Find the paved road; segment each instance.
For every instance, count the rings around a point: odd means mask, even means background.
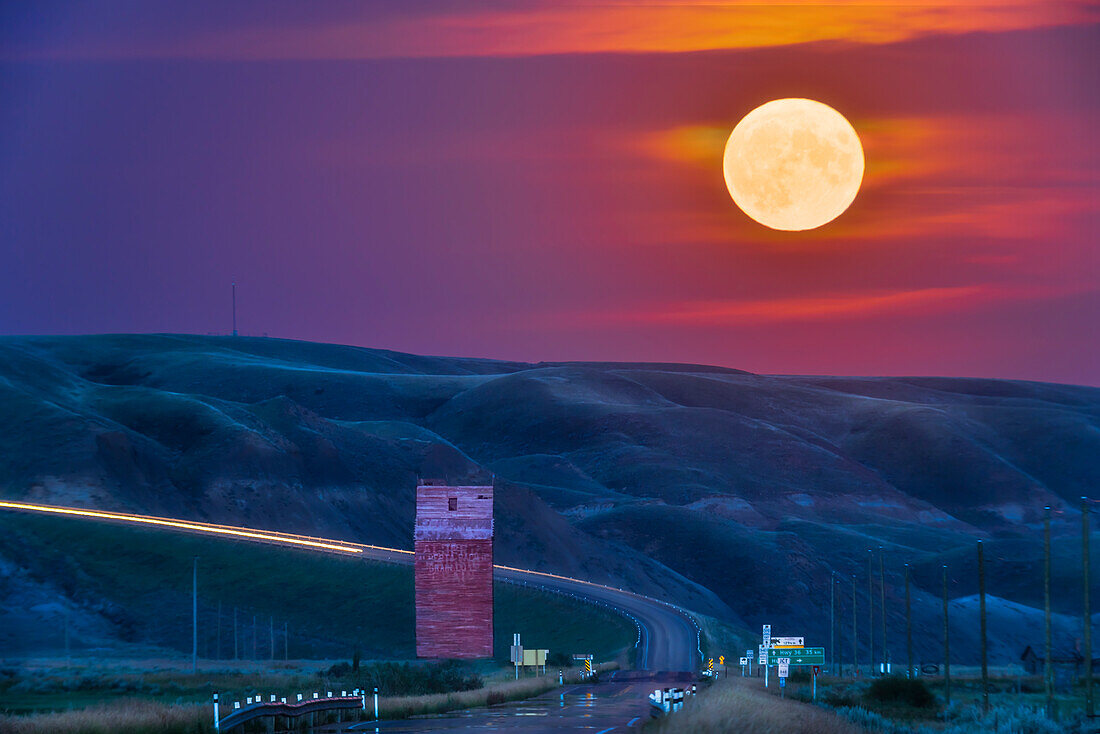
[[[581,730],[596,734],[626,733],[638,730],[651,715],[647,695],[658,687],[691,685],[682,681],[683,676],[632,676],[623,674],[625,679],[591,684],[568,685],[531,699],[496,706],[404,720],[361,723],[342,729],[335,726],[317,732],[375,732],[391,734],[415,732],[457,731],[478,732],[514,731],[530,734],[568,730]]]
[[[639,626],[638,652],[635,667],[640,670],[653,671],[696,671],[701,669],[699,646],[699,632],[693,619],[684,611],[671,605],[623,590],[562,577],[497,566],[494,576],[500,580],[543,588],[598,602],[625,613]]]
[[[540,588],[595,602],[623,613],[637,625],[639,634],[635,667],[640,670],[653,671],[698,671],[702,666],[698,627],[692,617],[683,609],[642,595],[616,588],[552,574],[495,565],[494,576],[497,580]],[[362,549],[362,557],[388,562],[410,564],[413,558],[410,552],[369,546],[355,546]]]

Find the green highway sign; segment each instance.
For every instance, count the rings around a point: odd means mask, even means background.
[[[777,665],[780,658],[788,658],[791,665],[820,665],[825,663],[825,647],[804,647],[806,648],[782,649],[768,649],[768,665]]]

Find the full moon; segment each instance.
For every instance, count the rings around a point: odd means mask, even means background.
[[[846,118],[828,105],[810,99],[787,98],[771,101],[749,112],[734,128],[725,146],[723,168],[727,188],[737,206],[755,221],[776,230],[797,231],[820,227],[843,213],[853,201],[860,187],[864,170],[864,154],[858,135]]]

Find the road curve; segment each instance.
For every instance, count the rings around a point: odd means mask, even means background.
[[[494,578],[504,582],[530,586],[572,596],[581,600],[605,606],[631,619],[638,628],[637,652],[635,666],[638,670],[678,672],[699,670],[702,664],[698,628],[690,613],[679,607],[622,589],[549,573],[495,565]],[[161,517],[110,512],[91,509],[15,502],[0,500],[0,509],[53,515],[72,516],[99,521],[155,526],[174,531],[214,535],[347,556],[357,556],[383,562],[411,565],[414,557],[413,551],[287,533]]]

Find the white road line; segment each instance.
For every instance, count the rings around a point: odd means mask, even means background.
[[[629,721],[627,725],[629,727],[633,727],[635,723],[639,720],[640,717],[635,717],[635,718]]]
[[[599,734],[605,734],[614,730],[617,727],[611,727],[596,733]]]

